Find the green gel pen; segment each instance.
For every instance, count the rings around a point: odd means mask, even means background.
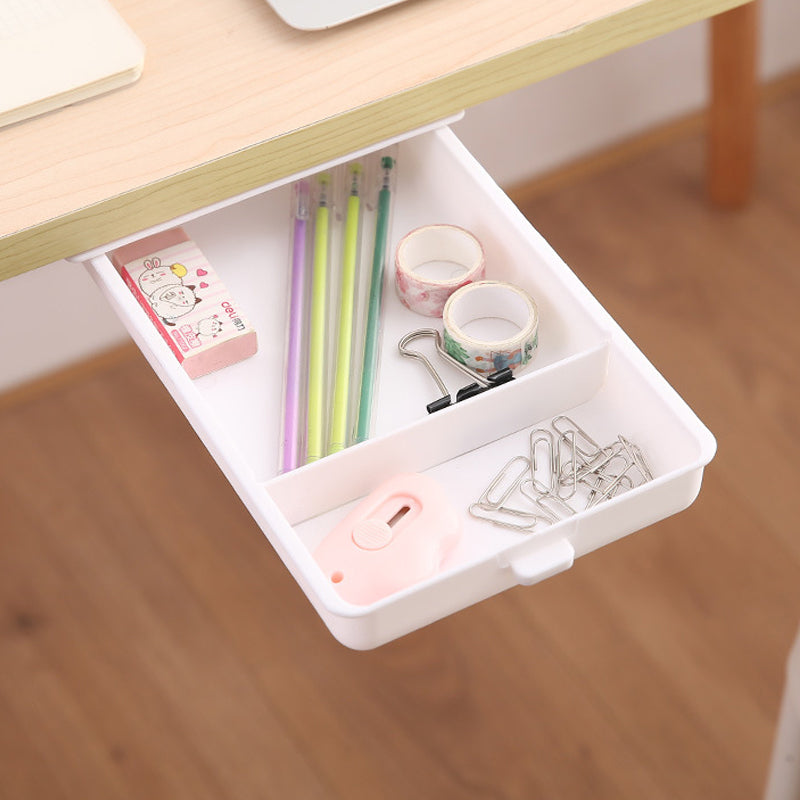
[[[372,411],[378,367],[382,294],[388,237],[391,196],[391,172],[395,162],[392,158],[387,156],[382,159],[383,180],[379,193],[374,248],[370,280],[361,382],[355,442],[360,442],[369,438],[371,431]]]

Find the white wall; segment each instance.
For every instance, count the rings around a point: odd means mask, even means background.
[[[127,333],[81,264],[60,261],[0,283],[0,391],[4,390],[107,349],[127,340]]]
[[[460,137],[502,186],[517,183],[670,119],[703,107],[706,97],[707,27],[702,22],[471,109],[455,129]],[[126,334],[81,266],[60,262],[0,283],[0,391],[125,341]],[[764,0],[760,75],[767,79],[800,67],[800,0]]]

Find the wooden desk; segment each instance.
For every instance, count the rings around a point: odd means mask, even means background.
[[[116,0],[117,7],[148,47],[144,76],[131,87],[0,131],[0,279],[74,254],[444,116],[676,28],[745,4],[746,0],[541,0],[531,3],[509,0],[415,0],[331,31],[306,33],[287,28],[262,0],[222,0],[213,3],[173,0],[166,6],[157,0]]]

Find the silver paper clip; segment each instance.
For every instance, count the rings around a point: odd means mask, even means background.
[[[601,449],[597,442],[593,439],[571,419],[564,415],[559,415],[554,418],[551,423],[553,428],[562,438],[570,431],[573,433],[575,450],[584,458],[590,458],[598,453]]]
[[[530,459],[531,467],[531,483],[538,493],[550,493],[556,491],[558,480],[557,454],[552,433],[548,429],[537,428],[532,431],[529,438]]]
[[[518,456],[511,459],[492,480],[477,502],[469,507],[469,514],[499,526],[523,532],[530,532],[538,523],[551,524],[579,513],[579,504],[585,503],[586,510],[653,479],[653,474],[639,446],[620,434],[612,443],[602,447],[569,417],[561,415],[552,419],[551,426],[555,434],[545,428],[535,428],[530,432],[528,457]],[[517,489],[520,496],[532,504],[526,508],[512,508],[507,501]]]
[[[530,461],[523,456],[515,456],[505,464],[482,493],[477,504],[486,508],[499,509],[519,485],[530,468]],[[499,496],[491,496],[500,487]],[[514,467],[518,468],[516,472]]]
[[[489,522],[495,526],[526,533],[532,531],[540,522],[547,523],[551,521],[533,512],[505,507],[493,508],[489,509],[478,503],[473,503],[468,510],[470,515],[477,519]],[[510,521],[518,519],[527,521],[522,522]]]

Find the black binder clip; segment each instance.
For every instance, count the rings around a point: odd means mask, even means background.
[[[511,381],[514,377],[511,369],[507,367],[487,376],[483,376],[457,360],[446,351],[443,345],[441,335],[438,330],[429,328],[412,331],[401,339],[397,346],[401,355],[416,359],[423,364],[442,393],[441,397],[427,404],[428,413],[433,413],[463,400],[473,397],[486,391]],[[418,351],[409,349],[408,344],[417,339],[426,337],[433,338],[438,356],[474,380],[473,382],[457,390],[454,401],[444,382],[428,358]]]

